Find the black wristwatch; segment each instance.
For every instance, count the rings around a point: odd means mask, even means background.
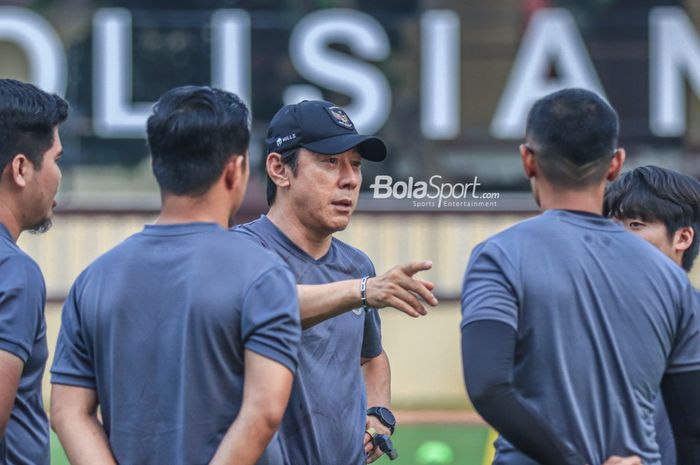
[[[393,414],[388,408],[382,407],[372,407],[367,410],[367,416],[374,416],[379,419],[380,422],[389,429],[392,435],[393,435],[396,423],[396,420]]]

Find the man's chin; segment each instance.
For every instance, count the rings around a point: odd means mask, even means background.
[[[49,217],[44,219],[40,222],[33,226],[27,229],[31,234],[41,234],[45,233],[50,230],[53,224],[52,220],[53,219]]]
[[[339,218],[332,222],[332,224],[330,228],[333,232],[339,232],[344,230],[348,227],[350,220],[350,216],[346,217]]]

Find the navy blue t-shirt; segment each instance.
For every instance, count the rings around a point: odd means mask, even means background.
[[[490,238],[475,248],[466,273],[462,297],[463,326],[482,320],[501,321],[517,331],[514,377],[514,385],[524,401],[550,422],[555,432],[592,465],[602,463],[611,455],[639,455],[646,465],[660,465],[660,458],[654,422],[655,401],[663,373],[681,373],[700,369],[700,335],[699,314],[693,288],[683,270],[650,244],[611,221],[596,215],[558,210],[549,210],[535,218],[522,222]],[[495,465],[520,465],[535,463],[499,437]]]
[[[364,380],[360,367],[361,357],[373,358],[382,353],[380,321],[377,309],[362,310],[358,308],[321,322],[303,331],[299,366],[288,408],[281,429],[282,438],[293,465],[362,465],[366,460],[363,445],[367,404]],[[321,284],[376,275],[372,263],[364,253],[334,238],[327,254],[316,260],[298,247],[267,218],[263,217],[233,230],[254,238],[265,247],[277,253],[291,268],[298,284]]]
[[[20,358],[24,364],[13,407],[5,435],[0,442],[0,464],[15,465],[48,465],[50,461],[49,435],[48,422],[43,403],[41,382],[48,356],[46,337],[45,309],[46,291],[43,276],[37,264],[17,246],[9,232],[4,225],[0,224],[0,350],[8,352]]]
[[[92,263],[78,278],[71,290],[63,310],[62,323],[52,370],[52,383],[79,386],[97,390],[104,426],[114,455],[120,464],[187,465],[204,465],[209,462],[241,407],[245,373],[244,351],[249,350],[280,363],[295,372],[300,334],[298,299],[293,275],[281,260],[252,241],[212,223],[194,223],[171,225],[149,225]],[[259,464],[283,465],[283,456],[277,434]]]

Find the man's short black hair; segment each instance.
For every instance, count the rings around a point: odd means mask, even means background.
[[[298,161],[299,151],[298,147],[281,153],[281,159],[283,163],[290,166],[293,175],[296,175]],[[266,183],[266,194],[268,206],[272,206],[276,198],[277,186],[266,172],[267,185]]]
[[[618,116],[613,108],[595,93],[582,89],[565,89],[546,96],[535,103],[528,115],[526,131],[526,146],[533,153],[546,179],[556,187],[579,189],[589,187],[602,181],[617,147],[619,128]]]
[[[700,182],[693,177],[671,170],[655,166],[643,166],[623,174],[616,180],[607,186],[604,203],[604,215],[621,219],[638,219],[645,222],[660,221],[666,226],[669,240],[673,239],[675,232],[682,227],[691,227],[694,231],[693,241],[683,255],[682,266],[686,271],[690,271],[697,256],[700,246]]]
[[[148,142],[151,151],[153,173],[162,191],[176,195],[199,196],[207,192],[221,175],[228,159],[233,155],[246,155],[250,140],[249,111],[244,102],[233,93],[209,87],[184,86],[169,90],[156,103],[147,124]]]
[[[42,91],[33,85],[10,79],[0,79],[0,171],[1,173],[16,155],[23,154],[27,157],[35,168],[40,169],[42,164],[44,154],[54,144],[54,129],[66,119],[68,114],[68,103],[59,96]]]

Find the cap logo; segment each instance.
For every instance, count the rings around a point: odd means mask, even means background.
[[[279,148],[283,143],[290,141],[296,138],[297,137],[296,133],[292,133],[283,137],[278,137],[275,142],[277,147]]]
[[[350,130],[354,130],[354,126],[348,115],[346,114],[344,110],[336,106],[325,108],[328,113],[333,121],[338,125],[346,129]]]

